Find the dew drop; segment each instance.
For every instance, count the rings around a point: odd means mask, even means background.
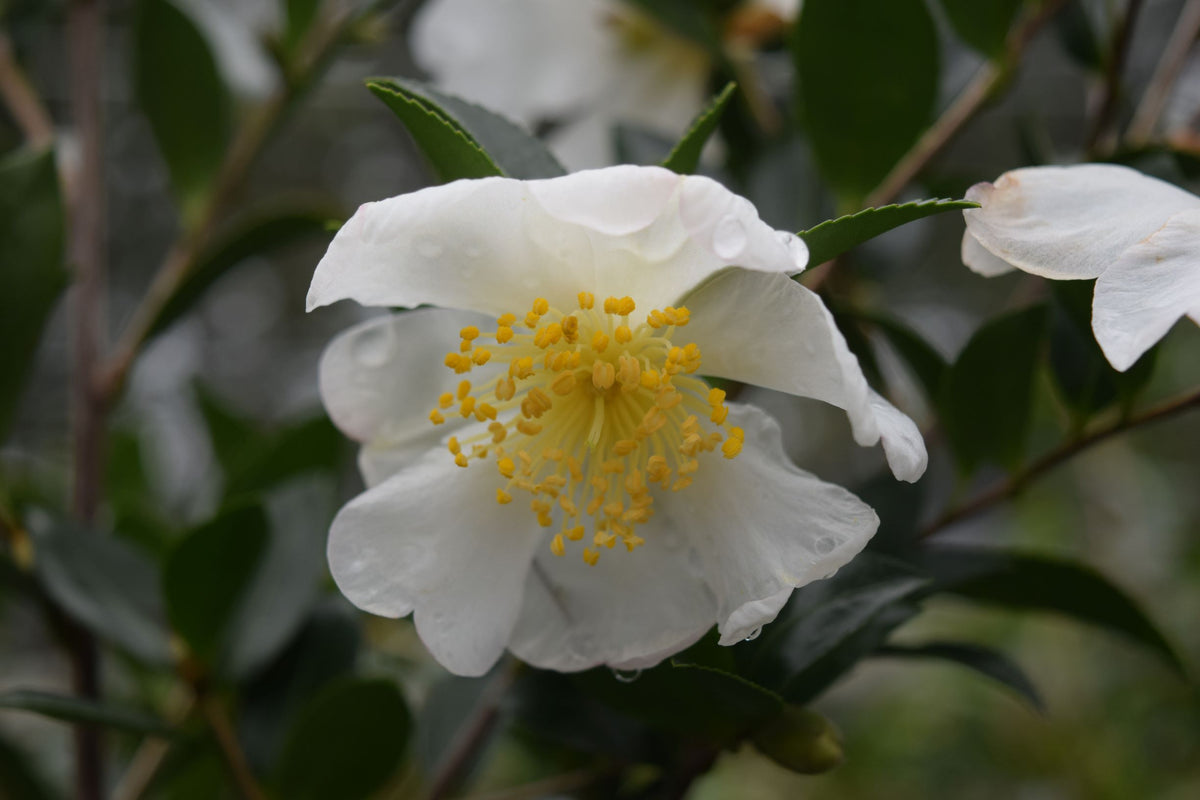
[[[392,336],[390,328],[374,327],[363,331],[355,338],[351,346],[352,356],[356,362],[362,366],[370,368],[378,368],[387,362],[392,351]]]
[[[754,629],[745,637],[744,641],[748,642],[753,641],[758,638],[761,634],[762,630],[762,625]]]
[[[730,215],[722,219],[717,225],[713,235],[713,249],[718,256],[723,259],[732,259],[738,256],[744,251],[747,240],[745,229],[741,221],[734,216]]]
[[[789,232],[784,231],[779,233],[780,240],[787,248],[790,256],[793,262],[798,269],[803,269],[808,263],[809,254],[807,249],[802,240],[795,235]]]
[[[611,669],[613,676],[618,682],[629,684],[637,680],[642,673],[642,669],[628,670]]]
[[[423,257],[433,259],[441,255],[443,251],[442,245],[429,239],[419,239],[416,244],[416,251]]]
[[[822,537],[816,541],[815,548],[818,554],[822,555],[826,555],[834,549],[836,543],[832,537]]]

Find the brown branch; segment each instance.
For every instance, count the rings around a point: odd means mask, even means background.
[[[103,472],[104,408],[93,381],[104,338],[104,234],[105,196],[103,172],[103,125],[101,95],[103,76],[104,29],[102,0],[72,0],[67,12],[71,112],[82,147],[82,160],[76,193],[68,199],[70,213],[69,256],[75,268],[74,307],[72,409],[73,440],[73,516],[86,525],[94,519],[100,500]],[[103,751],[98,729],[77,725],[74,732],[76,765],[75,788],[79,800],[100,800],[103,792]],[[92,701],[100,697],[98,651],[95,640],[84,627],[73,623],[68,626],[67,636],[75,694]]]
[[[1113,40],[1105,67],[1104,94],[1102,102],[1087,138],[1085,148],[1090,155],[1096,155],[1115,121],[1121,92],[1121,78],[1137,16],[1144,0],[1129,0],[1126,10],[1117,25],[1113,35]]]
[[[1132,429],[1172,417],[1192,409],[1200,408],[1200,390],[1190,394],[1162,403],[1138,415],[1127,417],[1083,435],[1049,452],[1012,477],[964,504],[943,514],[918,534],[918,538],[926,538],[1015,497],[1034,481],[1057,466],[1083,451],[1112,437]]]
[[[447,754],[439,764],[430,783],[427,800],[444,800],[462,780],[473,759],[487,740],[498,720],[501,703],[514,685],[522,666],[520,662],[512,658],[491,681],[482,694],[470,718],[465,721],[456,734]]]
[[[197,692],[197,702],[214,735],[223,759],[240,794],[247,800],[266,800],[266,794],[259,785],[251,770],[234,731],[225,709],[218,698],[206,692]]]
[[[1134,113],[1126,136],[1129,146],[1135,148],[1143,146],[1148,142],[1164,109],[1171,90],[1186,62],[1190,50],[1200,31],[1200,0],[1188,0],[1178,19],[1153,75],[1142,95],[1142,99]]]
[[[44,105],[15,58],[9,37],[0,30],[0,96],[29,144],[38,149],[50,145],[55,135],[53,122]]]

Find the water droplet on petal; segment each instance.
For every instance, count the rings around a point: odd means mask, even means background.
[[[822,537],[815,542],[815,549],[818,554],[822,555],[826,555],[834,549],[836,543],[834,539],[830,537]]]
[[[352,356],[359,365],[369,368],[378,368],[387,362],[391,354],[393,346],[393,337],[390,327],[378,326],[365,330],[356,336],[351,346]]]
[[[438,243],[428,239],[419,239],[416,244],[416,250],[422,257],[433,259],[441,255],[443,251],[443,247]]]
[[[762,630],[762,625],[754,629],[745,637],[744,641],[749,642],[754,640],[758,638],[761,634]]]
[[[747,240],[745,228],[737,217],[730,215],[722,219],[717,225],[713,235],[713,250],[721,259],[733,259],[740,255],[744,250]]]
[[[779,236],[780,240],[787,248],[792,261],[798,269],[802,269],[808,264],[808,251],[802,240],[798,236],[786,231],[780,231]]]
[[[642,669],[628,670],[620,670],[615,668],[611,670],[614,678],[619,682],[624,683],[631,683],[637,680],[642,673]]]

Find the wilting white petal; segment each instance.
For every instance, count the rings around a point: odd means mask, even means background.
[[[456,182],[362,206],[338,233],[316,271],[308,296],[308,309],[349,298],[367,305],[410,306],[429,304],[494,313],[521,310],[539,295],[559,307],[570,308],[582,288],[600,295],[631,296],[648,307],[663,307],[715,272],[733,263],[749,269],[794,273],[804,268],[808,254],[799,238],[773,230],[759,219],[752,205],[707,177],[678,175],[660,168],[624,166],[529,182],[498,178]]]
[[[982,183],[971,187],[965,198],[980,203],[982,208],[963,211],[969,233],[993,255],[1019,269],[1048,278],[1085,279],[1097,277],[1116,262],[1124,250],[1158,230],[1175,213],[1200,206],[1200,198],[1167,183],[1122,166],[1089,164],[1066,167],[1039,167],[1020,169],[1003,174],[994,184]]]
[[[979,243],[968,229],[963,236],[961,248],[961,257],[964,264],[975,272],[986,277],[993,277],[1013,271],[1015,268],[1010,264],[992,253]]]
[[[922,475],[928,459],[923,441],[912,421],[870,390],[856,357],[851,353],[830,314],[817,295],[782,275],[733,269],[718,274],[683,299],[692,314],[692,322],[681,333],[698,344],[703,355],[701,372],[828,402],[846,410],[857,443],[868,446],[883,439],[889,465],[897,478],[911,482]]]
[[[545,536],[521,510],[482,501],[495,493],[492,471],[459,468],[440,451],[436,451],[345,505],[333,522],[327,550],[331,571],[340,591],[358,607],[380,616],[397,617],[413,612],[420,638],[443,666],[457,674],[475,676],[485,673],[501,654],[515,624],[534,550]]]
[[[683,536],[654,521],[646,524],[646,544],[629,553],[619,544],[611,551],[604,551],[596,566],[590,566],[573,554],[557,558],[547,550],[539,552],[528,580],[524,604],[509,647],[520,659],[542,668],[573,672],[602,664],[631,669],[651,666],[694,642],[714,625],[718,604],[699,573],[690,566]]]
[[[1185,314],[1200,324],[1200,210],[1190,210],[1171,216],[1159,230],[1128,248],[1097,280],[1093,306],[1093,327],[1097,340],[1113,366],[1120,371],[1128,369]]]
[[[784,591],[830,575],[856,555],[875,532],[880,520],[870,508],[844,488],[823,482],[793,465],[783,451],[778,423],[764,412],[749,406],[731,405],[731,418],[745,430],[745,447],[735,460],[711,458],[697,474],[693,487],[664,498],[663,511],[697,552],[707,582],[719,601],[717,617],[722,644],[732,644],[773,619],[785,600]]]

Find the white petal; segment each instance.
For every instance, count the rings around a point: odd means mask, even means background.
[[[708,584],[718,597],[718,624],[722,644],[733,644],[776,617],[790,589],[830,575],[860,552],[880,523],[873,510],[844,488],[823,482],[791,464],[783,450],[778,422],[754,407],[731,404],[730,419],[746,431],[743,451],[732,461],[712,453],[704,459],[691,487],[663,498],[663,510],[696,549]]]
[[[1187,315],[1200,324],[1200,210],[1189,210],[1171,217],[1159,230],[1125,250],[1115,264],[1097,279],[1093,307],[1093,327],[1097,340],[1115,369],[1122,371],[1128,369],[1182,317]]]
[[[515,624],[532,558],[544,535],[532,525],[526,510],[494,504],[495,474],[481,465],[466,469],[457,468],[446,452],[434,452],[348,503],[335,518],[329,535],[328,554],[331,572],[341,592],[357,606],[379,616],[398,617],[414,611],[418,634],[436,659],[453,673],[472,676],[484,674],[501,654]]]
[[[819,297],[784,275],[732,269],[717,275],[683,299],[691,314],[691,323],[678,334],[698,343],[701,353],[700,372],[817,399],[846,409],[856,442],[868,446],[883,439],[888,463],[897,478],[914,482],[923,473],[927,459],[923,440],[912,421],[870,390],[858,363]]]
[[[460,330],[467,325],[486,325],[492,321],[475,313],[437,309],[419,309],[403,314],[395,314],[367,320],[338,335],[325,349],[318,369],[321,398],[333,422],[350,437],[378,448],[425,447],[431,430],[439,434],[427,416],[441,393],[454,390],[461,378],[443,365],[444,354],[458,347]]]
[[[993,277],[1013,271],[1015,267],[988,251],[968,230],[964,232],[961,248],[961,257],[964,265],[981,275],[985,277]]]
[[[547,550],[538,554],[527,587],[523,608],[509,647],[521,659],[538,667],[563,671],[576,671],[603,664],[630,669],[649,667],[694,642],[712,626],[716,617],[716,602],[699,574],[690,567],[683,537],[651,522],[639,530],[645,532],[646,544],[629,553],[619,544],[612,550],[602,550],[599,562],[591,567],[582,560],[580,546],[570,543],[566,555],[558,558]]]
[[[461,181],[362,206],[337,234],[317,269],[308,296],[309,309],[347,298],[367,305],[410,306],[429,304],[491,313],[522,312],[539,295],[561,308],[570,308],[578,292],[587,289],[599,297],[628,295],[650,308],[671,304],[696,284],[722,268],[735,264],[749,269],[795,273],[804,267],[808,253],[797,236],[773,230],[759,219],[752,205],[707,177],[678,175],[656,167],[618,166],[529,183],[501,178]]]
[[[1093,279],[1110,267],[1125,249],[1156,231],[1171,215],[1189,208],[1200,207],[1200,198],[1167,183],[1122,166],[1087,164],[1065,167],[1034,167],[1005,172],[994,184],[976,184],[966,194],[967,199],[980,203],[982,207],[963,212],[969,232],[992,254],[1019,269],[1053,279]]]

